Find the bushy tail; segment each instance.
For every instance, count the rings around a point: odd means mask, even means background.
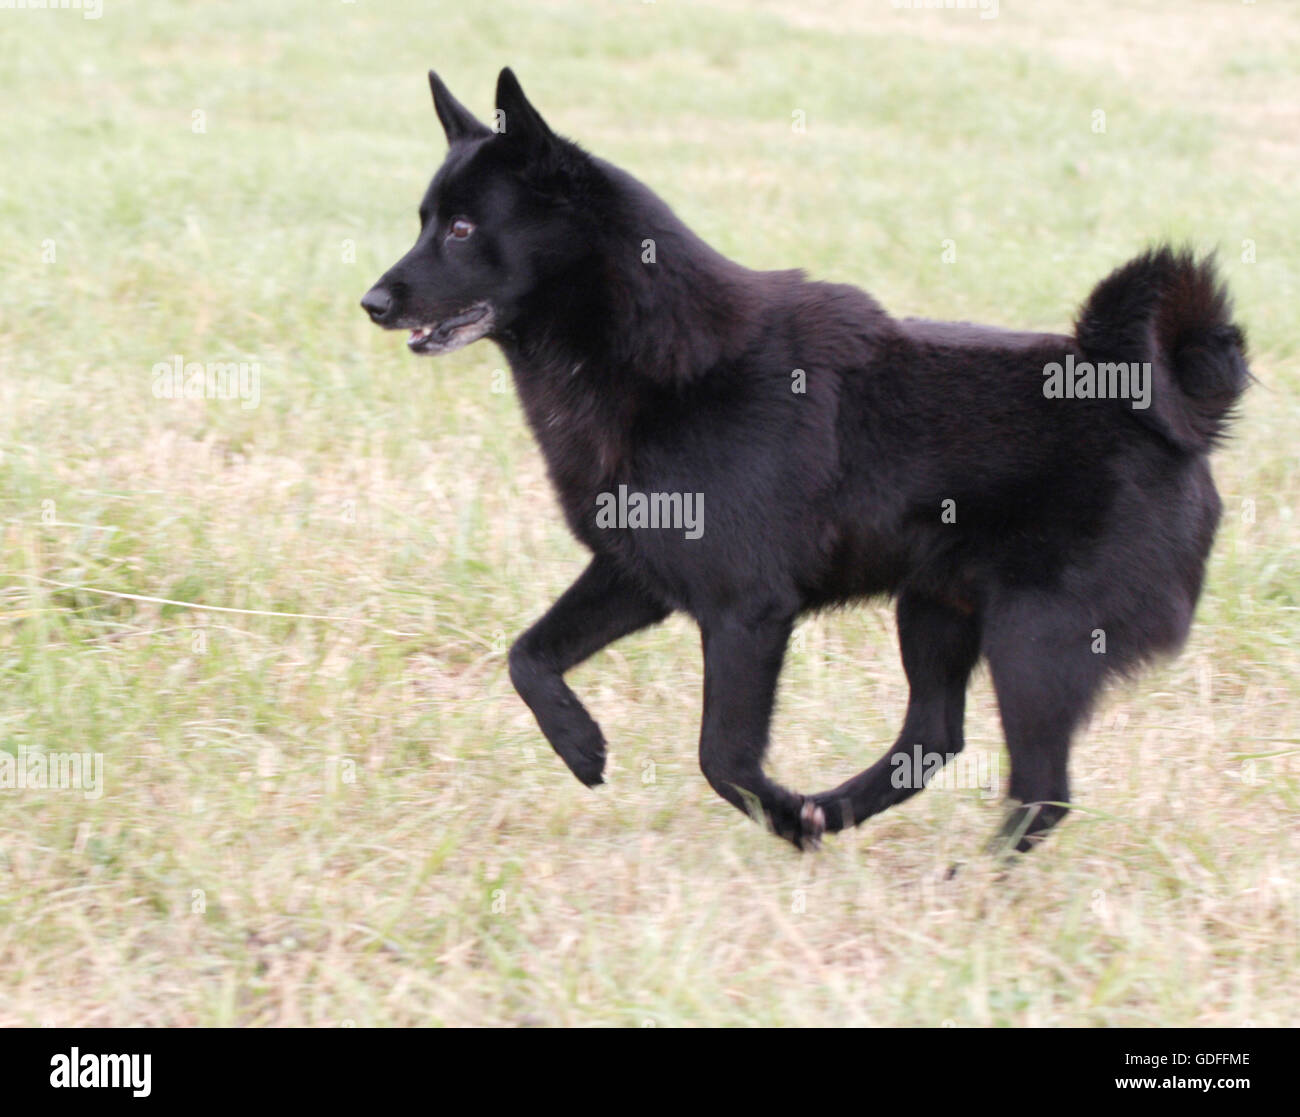
[[[1187,452],[1206,453],[1225,435],[1235,407],[1250,378],[1243,332],[1231,321],[1231,305],[1226,289],[1218,279],[1212,258],[1197,261],[1190,250],[1175,251],[1166,246],[1150,250],[1114,271],[1096,287],[1080,311],[1075,330],[1078,344],[1090,361],[1151,363],[1151,405],[1145,410],[1133,410],[1133,415]]]

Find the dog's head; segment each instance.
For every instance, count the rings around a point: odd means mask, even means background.
[[[385,329],[410,329],[409,347],[416,353],[434,355],[453,351],[483,337],[507,333],[529,295],[580,257],[587,239],[582,206],[576,203],[575,188],[591,161],[576,146],[554,134],[528,100],[508,67],[499,76],[493,129],[482,123],[451,94],[435,73],[428,73],[436,111],[450,145],[446,159],[431,181],[419,210],[420,233],[413,248],[382,276],[360,302],[373,321]]]

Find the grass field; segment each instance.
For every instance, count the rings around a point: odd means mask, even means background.
[[[0,498],[3,510],[0,749],[101,754],[104,791],[0,788],[0,1024],[113,1025],[1286,1025],[1300,1021],[1300,224],[1300,7],[1279,1],[1002,2],[999,13],[897,11],[886,1],[499,3],[169,4],[104,0],[104,13],[0,11],[0,151]],[[1000,797],[978,787],[935,789],[802,857],[714,797],[695,765],[701,683],[698,634],[681,618],[616,646],[572,675],[612,745],[607,786],[584,790],[552,754],[505,678],[507,644],[581,569],[493,346],[422,362],[365,321],[356,300],[415,237],[418,196],[444,151],[424,77],[431,65],[481,114],[506,63],[555,127],[655,186],[704,237],[741,262],[862,284],[894,312],[1062,330],[1095,280],[1156,237],[1219,249],[1260,378],[1215,469],[1226,510],[1196,624],[1183,657],[1109,693],[1073,752],[1076,811],[1045,847],[1006,876],[972,855],[997,825]],[[798,632],[783,682],[771,769],[801,791],[823,790],[863,767],[894,740],[907,694],[887,606],[809,620]],[[182,362],[257,362],[257,403],[156,398],[154,366]],[[1006,783],[997,706],[983,674],[970,695],[967,747]]]

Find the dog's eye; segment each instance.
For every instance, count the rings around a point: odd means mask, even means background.
[[[455,218],[450,222],[448,230],[448,236],[453,239],[463,240],[469,237],[473,233],[475,226],[472,222],[464,218]]]

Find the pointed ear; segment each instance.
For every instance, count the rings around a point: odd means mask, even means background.
[[[540,146],[554,139],[554,135],[540,115],[528,100],[512,70],[507,67],[500,72],[496,93],[496,105],[498,112],[498,128],[505,135],[532,146]]]
[[[453,96],[435,72],[430,70],[428,75],[436,112],[445,132],[449,144],[453,144],[461,140],[477,138],[489,135],[491,131],[481,122]]]

